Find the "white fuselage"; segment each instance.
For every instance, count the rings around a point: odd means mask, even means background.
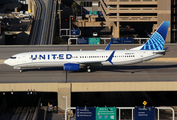
[[[77,63],[84,66],[86,64],[99,63],[102,65],[113,65],[108,61],[106,61],[114,50],[98,50],[94,51],[50,51],[34,52],[30,52],[20,53],[12,56],[11,58],[7,59],[4,63],[14,67],[14,68],[18,69],[32,67],[63,67],[65,63]],[[164,55],[162,54],[157,54],[152,50],[115,50],[115,51],[114,55],[112,59],[112,63],[115,65],[123,65],[139,63],[145,61],[153,59]]]

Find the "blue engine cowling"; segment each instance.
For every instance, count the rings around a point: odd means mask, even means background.
[[[71,63],[67,63],[65,64],[64,65],[64,70],[67,71],[79,71],[79,64]]]

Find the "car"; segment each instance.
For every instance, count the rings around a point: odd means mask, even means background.
[[[93,36],[96,37],[98,36],[98,33],[97,32],[93,32]]]
[[[106,13],[106,16],[110,16],[110,13]]]

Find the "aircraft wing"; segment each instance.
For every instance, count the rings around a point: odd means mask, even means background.
[[[113,65],[115,64],[112,63],[112,59],[114,55],[115,51],[113,51],[107,60],[97,61],[74,61],[69,63],[73,63],[86,65],[98,65],[102,63],[100,62],[104,62],[108,61]]]
[[[105,62],[103,61],[83,61],[77,62],[79,61],[75,62],[77,61],[72,61],[69,63],[80,64],[82,66],[96,66],[101,65],[102,62]]]
[[[89,61],[84,61],[86,62],[80,62],[79,64],[85,65],[88,66],[100,65],[101,63],[102,62],[104,61],[92,61],[93,62]]]

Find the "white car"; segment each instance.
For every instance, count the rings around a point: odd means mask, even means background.
[[[99,35],[98,34],[97,32],[93,32],[93,36],[95,37]]]

